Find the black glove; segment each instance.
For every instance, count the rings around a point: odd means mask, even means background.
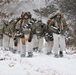
[[[16,33],[19,34],[20,33],[19,29]]]
[[[33,41],[32,40],[32,37],[30,35],[28,41],[29,42]]]
[[[56,33],[59,34],[60,34],[60,29],[58,28]]]
[[[16,39],[14,42],[14,46],[17,46],[18,45],[18,41]]]
[[[24,38],[24,34],[22,34],[21,33],[20,38]]]

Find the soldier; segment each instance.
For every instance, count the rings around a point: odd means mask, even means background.
[[[22,34],[21,31],[22,20],[23,22],[22,16],[21,18],[17,18],[13,21],[15,22],[13,25],[13,34],[14,44],[13,48],[14,46],[14,50],[16,50],[18,51],[16,52],[21,54],[22,48],[21,35]]]
[[[10,41],[9,46],[12,52],[17,51],[17,47],[14,45],[14,41],[15,31],[15,25],[17,21],[17,17],[16,19],[12,19],[9,24],[9,35]]]
[[[21,34],[20,43],[19,47],[20,45],[21,47],[20,51],[21,57],[25,57],[26,53],[26,45],[27,47],[29,43],[30,49],[28,47],[28,56],[32,56],[32,47],[30,42],[32,41],[28,42],[27,41],[28,40],[30,36],[29,37],[30,33],[30,30],[32,29],[28,28],[27,29],[27,24],[30,22],[31,18],[32,17],[30,17],[28,12],[25,12],[22,16],[18,22],[15,27],[16,29],[17,37],[20,32]],[[27,42],[28,44],[25,43]],[[17,39],[16,40],[17,42]]]
[[[32,18],[30,18],[30,20],[27,25],[26,23],[24,27],[25,28],[23,32],[25,33],[26,43],[28,54],[27,58],[28,57],[32,57],[33,55],[33,42],[36,41],[32,38],[34,38],[35,30],[35,23],[36,19]]]
[[[31,20],[30,25],[32,23],[31,27],[33,35],[33,39],[32,37],[33,43],[33,51],[37,51],[38,49],[38,40],[35,29],[36,29],[36,24],[37,20],[35,18],[31,18]]]
[[[47,53],[46,54],[48,55],[52,53],[53,41],[53,34],[50,28],[51,18],[47,21],[47,29],[45,34],[46,46],[47,51],[46,49]]]
[[[33,42],[34,40],[33,40],[33,35],[35,34],[35,31],[34,30],[36,29],[34,27],[35,26],[35,21],[37,20],[33,18],[29,17],[30,18],[30,21],[28,22],[28,24],[26,24],[27,27],[26,29],[27,29],[28,34],[27,33],[25,33],[25,38],[29,36],[28,41],[27,41],[27,51],[28,51],[28,56],[27,57],[32,57],[33,56]],[[28,32],[28,30],[30,31]],[[28,29],[27,28],[28,28]],[[26,31],[26,30],[25,31]],[[27,34],[27,35],[26,34]]]
[[[47,22],[47,29],[45,34],[46,46],[47,51],[46,49],[47,53],[46,54],[48,55],[52,53],[53,43],[53,33],[50,26],[51,24],[51,20],[54,19],[55,15],[54,17],[55,12],[54,12],[49,16],[49,20]]]
[[[40,52],[44,52],[42,51],[43,45],[44,39],[43,41],[46,30],[46,24],[42,23],[41,19],[40,21],[39,19],[36,23],[36,28],[35,29],[38,40],[38,51]]]
[[[59,11],[57,11],[54,16],[54,17],[51,21],[51,22],[50,26],[52,31],[53,31],[54,43],[53,48],[54,56],[56,57],[60,57],[58,56],[63,57],[63,50],[65,50],[65,35],[64,34],[66,30],[67,26],[66,22],[61,12]],[[60,46],[60,50],[59,52],[59,48]],[[58,53],[59,53],[59,54],[58,55]]]
[[[8,24],[9,26],[9,21],[7,19],[3,21],[4,23],[4,28],[3,41],[3,47],[6,49],[10,48],[9,47],[9,38],[8,33],[9,35],[9,29]]]

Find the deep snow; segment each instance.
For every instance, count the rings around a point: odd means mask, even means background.
[[[3,50],[4,49],[0,47],[1,48],[0,51],[0,75],[76,75],[76,54],[68,55],[70,54],[64,54],[64,57],[62,58],[55,58],[54,59],[53,54],[49,55],[46,55],[42,53],[34,53],[34,56],[31,58],[26,58],[28,57],[22,58],[21,58],[19,54],[13,54],[12,52]],[[2,6],[3,10],[0,9],[2,11],[9,14],[13,9],[14,11],[14,16],[12,16],[12,18],[15,17],[14,18],[18,16],[20,16],[21,12],[26,11],[24,12],[29,11],[32,13],[32,16],[39,19],[40,15],[39,17],[33,10],[34,9],[41,9],[39,8],[44,7],[46,6],[45,1],[46,0],[22,0],[24,1],[20,0],[20,2],[14,3],[9,4],[11,5],[6,4],[3,8]],[[47,20],[46,20],[47,18],[42,17],[43,22],[45,22],[45,24]],[[49,0],[50,2],[54,0]],[[9,19],[10,21],[10,16]],[[16,6],[16,10],[15,8]]]
[[[64,57],[62,58],[56,58],[52,55],[54,54],[48,55],[46,55],[42,53],[38,53],[34,52],[34,56],[31,58],[26,58],[28,57],[22,58],[21,58],[19,54],[14,54],[8,50],[9,51],[6,51],[2,49],[0,49],[0,75],[76,75],[76,54],[71,55],[67,54],[66,55],[64,51]]]

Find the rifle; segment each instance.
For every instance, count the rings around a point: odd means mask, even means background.
[[[55,26],[51,25],[52,30],[54,33],[64,35],[64,30],[60,30],[60,28],[58,28]]]

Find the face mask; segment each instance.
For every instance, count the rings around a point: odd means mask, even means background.
[[[61,19],[62,18],[57,18],[56,16],[55,20],[59,22]]]

